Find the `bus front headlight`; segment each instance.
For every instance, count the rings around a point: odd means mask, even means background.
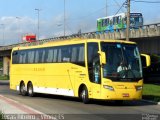
[[[112,86],[104,85],[103,86],[104,88],[110,90],[110,91],[114,91],[114,88]]]
[[[137,91],[143,90],[141,89],[144,87],[141,86],[135,86],[136,90]]]

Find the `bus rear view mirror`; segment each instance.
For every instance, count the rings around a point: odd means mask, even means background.
[[[106,56],[105,52],[99,52],[101,51],[97,52],[100,54],[101,62],[102,65],[106,64]]]
[[[145,68],[150,66],[151,64],[151,60],[150,55],[145,54],[141,54],[142,67]]]

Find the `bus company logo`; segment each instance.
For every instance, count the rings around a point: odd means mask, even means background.
[[[158,120],[159,116],[155,114],[142,114],[142,120]]]
[[[45,71],[45,68],[33,68],[35,72],[36,71]]]

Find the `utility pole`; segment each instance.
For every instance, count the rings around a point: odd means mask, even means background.
[[[130,0],[127,0],[127,22],[126,35],[126,41],[129,41],[130,33]]]
[[[108,8],[107,1],[107,0],[106,1],[106,18],[108,14],[108,13],[107,6]]]

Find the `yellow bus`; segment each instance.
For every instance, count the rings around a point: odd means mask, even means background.
[[[17,47],[13,48],[11,57],[10,74],[10,88],[18,91],[23,95],[34,96],[35,93],[40,93],[60,95],[77,97],[81,98],[84,103],[88,103],[90,99],[109,100],[121,101],[128,100],[137,100],[141,99],[142,95],[142,87],[143,83],[142,74],[142,68],[140,56],[136,43],[118,40],[110,40],[88,39],[73,39],[69,40],[61,40],[48,43],[41,45],[26,47]]]

